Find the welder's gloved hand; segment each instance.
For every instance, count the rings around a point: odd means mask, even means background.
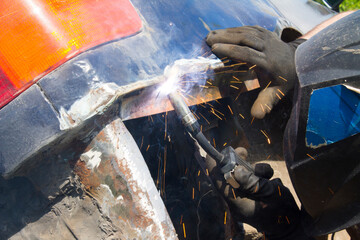
[[[298,39],[292,42],[288,43],[283,42],[276,34],[258,26],[246,26],[213,31],[209,33],[206,40],[209,46],[212,47],[212,51],[220,58],[227,57],[234,61],[244,62],[251,66],[257,65],[254,69],[257,74],[261,86],[265,88],[271,80],[270,86],[264,89],[260,93],[251,110],[251,114],[255,117],[261,119],[272,110],[274,106],[288,91],[292,89],[297,78],[295,67],[295,51],[298,45],[305,41],[305,39]]]
[[[240,187],[235,189],[225,182],[224,176],[216,165],[216,163],[211,157],[207,156],[205,160],[206,164],[209,169],[210,175],[217,188],[224,197],[230,208],[231,214],[237,221],[249,224],[256,228],[260,232],[264,232],[267,239],[287,239],[300,240],[311,239],[306,236],[301,226],[300,219],[300,211],[289,189],[284,186],[279,178],[270,180],[268,178],[272,176],[273,171],[269,165],[265,164],[260,167],[261,171],[253,173],[246,168],[240,165],[235,168],[233,174],[234,179],[239,183]],[[239,153],[238,148],[234,151]]]

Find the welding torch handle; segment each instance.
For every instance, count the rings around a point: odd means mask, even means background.
[[[191,135],[193,137],[197,140],[199,144],[207,153],[219,163],[223,161],[224,157],[224,155],[219,152],[211,145],[203,134],[200,130],[200,126],[196,119],[192,113],[182,97],[178,94],[178,93],[174,92],[168,95],[169,99],[173,106],[178,116],[181,120],[182,122],[185,126],[187,130]]]
[[[193,136],[198,142],[201,147],[206,151],[218,164],[223,161],[224,157],[224,155],[219,152],[211,145],[207,139],[203,134],[204,133],[200,132],[195,135],[197,136]]]

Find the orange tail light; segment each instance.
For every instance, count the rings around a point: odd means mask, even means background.
[[[142,26],[141,20],[133,6],[129,0],[2,0],[0,6],[0,108],[37,80],[70,58],[85,50],[105,42],[134,34],[140,30]]]

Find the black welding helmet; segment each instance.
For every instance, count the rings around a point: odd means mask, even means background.
[[[345,228],[360,222],[360,66],[360,11],[357,11],[323,30],[297,48],[295,59],[299,83],[295,91],[295,100],[291,117],[288,123],[284,138],[284,152],[288,170],[297,194],[302,204],[302,207],[311,219],[312,233],[323,234]]]

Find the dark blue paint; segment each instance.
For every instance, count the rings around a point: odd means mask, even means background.
[[[323,144],[327,145],[344,139],[360,132],[360,96],[357,92],[352,91],[341,85],[338,85],[315,90],[312,94],[310,101],[307,126],[306,131],[306,142],[308,146],[312,145],[314,147]]]
[[[49,144],[56,136],[60,134],[59,123],[56,117],[56,113],[46,101],[37,85],[33,85],[19,97],[12,101],[1,110],[0,119],[0,169],[1,173],[6,173],[12,170],[24,160],[38,150],[41,146]]]

